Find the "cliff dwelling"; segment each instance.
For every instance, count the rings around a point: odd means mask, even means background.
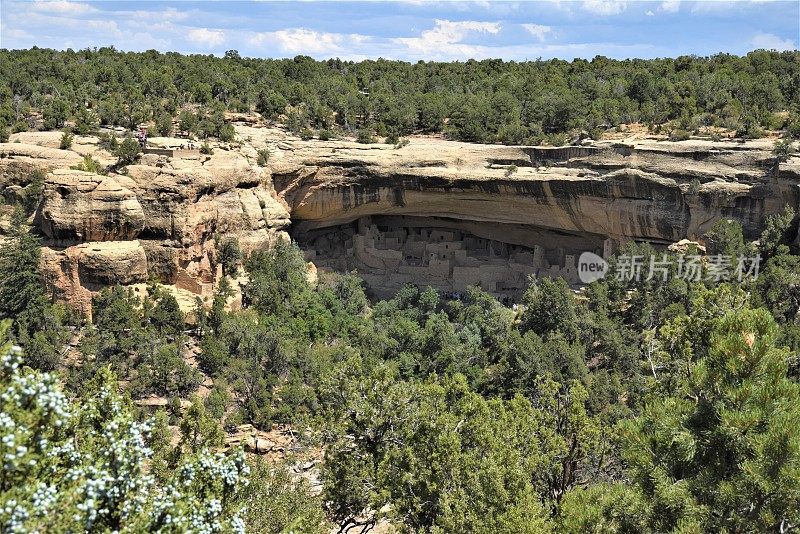
[[[507,302],[517,301],[529,283],[529,277],[562,277],[572,284],[578,283],[577,260],[580,253],[587,250],[601,255],[609,244],[599,236],[563,233],[521,225],[472,221],[435,217],[397,216],[364,216],[350,223],[307,231],[295,231],[293,236],[304,251],[306,258],[324,272],[355,272],[363,279],[374,296],[380,298],[390,297],[402,286],[409,283],[422,287],[430,286],[442,292],[458,294],[471,286],[477,286]]]

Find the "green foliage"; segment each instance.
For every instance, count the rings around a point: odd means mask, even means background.
[[[671,131],[669,135],[669,140],[674,142],[675,141],[682,141],[690,139],[692,134],[689,131],[677,129]]]
[[[113,154],[117,148],[119,144],[115,136],[109,133],[101,132],[98,136],[98,147],[107,150]]]
[[[762,255],[766,258],[772,257],[780,252],[782,247],[788,247],[794,240],[797,235],[798,229],[798,223],[794,209],[787,205],[784,209],[783,213],[771,215],[767,217],[766,226],[759,240],[759,248]]]
[[[39,206],[44,185],[45,174],[42,170],[36,169],[30,173],[28,185],[26,186],[20,199],[20,204],[25,215],[32,214]],[[15,222],[12,217],[12,224]]]
[[[239,490],[246,482],[248,470],[242,454],[225,455],[204,450],[194,454],[183,454],[175,459],[175,468],[158,481],[146,467],[154,452],[149,446],[150,424],[135,421],[130,403],[118,391],[118,385],[110,371],[103,370],[89,382],[78,399],[71,401],[61,391],[55,376],[30,371],[21,365],[19,354],[6,345],[0,371],[0,385],[5,393],[0,407],[4,438],[0,447],[4,460],[4,475],[0,484],[0,523],[5,532],[25,532],[37,530],[88,531],[157,531],[169,529],[188,530],[232,529],[241,524]]]
[[[257,155],[257,164],[262,167],[267,167],[271,154],[270,150],[265,148],[258,150]]]
[[[369,129],[363,128],[358,131],[357,136],[357,142],[364,144],[374,143],[375,139]]]
[[[199,150],[201,154],[209,155],[213,155],[213,150],[210,145],[206,142],[205,142],[200,146]]]
[[[10,134],[9,129],[5,126],[0,126],[0,142],[4,143],[8,142]]]
[[[222,141],[227,142],[232,142],[235,138],[235,129],[233,125],[229,123],[225,123],[219,130],[217,134],[218,138]]]
[[[190,134],[195,133],[197,129],[198,123],[198,119],[196,114],[189,110],[182,110],[179,116],[179,125],[180,129]]]
[[[158,116],[156,122],[155,129],[157,133],[161,136],[169,136],[172,131],[172,116],[167,113],[163,113]]]
[[[80,106],[74,118],[74,122],[73,133],[81,135],[88,135],[95,131],[97,126],[97,121],[93,112],[83,106]]]
[[[83,171],[90,172],[96,174],[106,174],[106,168],[104,167],[96,160],[89,154],[85,154],[82,161],[77,165],[70,168]]]
[[[247,510],[244,518],[247,531],[271,534],[280,534],[290,532],[309,534],[325,534],[331,531],[332,526],[325,517],[321,499],[312,495],[308,483],[303,479],[293,479],[289,466],[280,464],[275,466],[260,458],[255,458],[252,463],[249,480],[248,493],[257,497],[248,503]]]
[[[139,143],[129,135],[126,136],[113,152],[118,159],[116,166],[123,166],[136,163],[139,159],[141,150]]]
[[[229,276],[236,277],[239,263],[243,257],[237,237],[226,237],[221,239],[216,240],[217,261],[222,265],[222,271],[224,276]]]
[[[314,137],[314,133],[310,128],[306,127],[300,131],[299,135],[302,140],[306,140],[306,141],[311,139]]]
[[[668,531],[678,528],[708,531],[772,531],[800,521],[800,472],[797,468],[800,457],[800,384],[787,377],[787,352],[774,346],[778,328],[766,310],[746,310],[729,314],[715,322],[709,353],[690,367],[687,379],[669,396],[649,402],[639,418],[624,424],[625,447],[624,454],[634,479],[648,506],[647,525],[655,531]]]
[[[703,123],[736,129],[742,137],[752,137],[782,126],[776,115],[797,100],[795,80],[799,72],[797,52],[754,51],[743,57],[726,54],[645,60],[613,60],[600,56],[588,61],[539,60],[518,62],[491,59],[461,63],[426,62],[313,60],[305,56],[283,59],[243,59],[155,52],[123,53],[107,47],[88,51],[14,50],[2,51],[1,73],[19,98],[15,111],[36,107],[42,111],[46,130],[59,129],[71,117],[80,129],[88,101],[102,123],[135,129],[141,122],[157,121],[162,113],[190,113],[188,105],[203,115],[195,124],[181,119],[181,130],[229,140],[230,129],[205,108],[220,107],[234,111],[250,111],[251,104],[269,121],[285,117],[289,129],[298,133],[304,128],[327,129],[337,125],[348,131],[364,129],[381,136],[401,136],[416,132],[437,133],[446,130],[449,136],[467,141],[518,144],[563,144],[565,134],[574,131],[596,132],[631,122],[668,126],[670,131],[693,132]],[[793,110],[784,127],[789,137],[798,130],[797,110]],[[8,101],[9,120],[17,117]]]
[[[704,236],[706,240],[707,253],[710,255],[722,255],[729,256],[732,261],[737,261],[737,257],[745,255],[745,248],[742,228],[741,224],[736,221],[725,219],[721,219],[715,223],[709,231]]]
[[[318,136],[321,141],[328,141],[332,139],[334,137],[332,132],[330,130],[326,129],[322,129],[318,131]]]
[[[780,139],[775,141],[772,152],[778,161],[786,161],[789,157],[795,153],[795,149],[793,144],[790,139]]]
[[[0,245],[0,319],[14,319],[14,331],[17,336],[27,333],[31,335],[40,328],[44,319],[44,313],[47,303],[39,276],[40,243],[37,237],[32,234],[21,209],[17,208],[13,215],[8,236]]]
[[[62,128],[68,117],[69,111],[69,105],[66,100],[60,97],[55,97],[48,102],[44,107],[43,111],[44,127],[48,130],[52,130]]]
[[[256,100],[256,110],[266,118],[275,119],[280,115],[285,113],[288,102],[284,96],[274,91],[260,91]]]
[[[64,131],[60,139],[60,143],[59,148],[63,150],[67,150],[71,148],[73,142],[74,136],[70,133],[68,131]]]
[[[561,332],[569,339],[574,339],[576,335],[577,319],[573,295],[565,281],[561,278],[552,279],[544,278],[532,284],[523,296],[523,302],[525,310],[521,318],[520,332],[532,331],[541,336],[545,336],[557,332]]]
[[[93,300],[93,318],[94,328],[88,330],[82,341],[81,350],[83,358],[71,371],[70,380],[77,383],[102,366],[109,365],[120,376],[130,382],[133,390],[140,395],[153,393],[165,396],[186,395],[195,389],[200,382],[199,373],[184,360],[183,341],[183,316],[174,297],[157,286],[152,285],[148,290],[149,296],[142,300],[135,296],[132,290],[118,287],[104,289]]]

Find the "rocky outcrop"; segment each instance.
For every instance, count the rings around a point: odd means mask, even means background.
[[[146,254],[139,241],[118,241],[116,242],[99,242],[79,244],[62,249],[46,246],[42,248],[41,266],[44,280],[52,298],[65,302],[85,315],[91,315],[91,300],[93,293],[105,287],[119,284],[126,285],[147,282],[149,274]]]
[[[76,170],[66,170],[58,169],[47,176],[44,186],[44,202],[40,212],[40,222],[42,231],[49,237],[57,241],[113,241],[134,239],[141,233],[145,224],[144,212],[135,192],[136,184],[126,176],[103,176]]]
[[[43,271],[51,293],[85,312],[90,308],[92,293],[107,285],[141,283],[153,278],[201,296],[209,296],[220,273],[216,261],[215,236],[236,236],[245,252],[268,248],[284,235],[283,230],[289,223],[289,215],[272,188],[269,174],[252,165],[237,152],[218,149],[218,154],[206,157],[196,152],[185,157],[163,160],[143,158],[145,164],[128,166],[123,174],[99,175],[71,169],[52,169],[44,179],[43,198],[35,218],[44,236]],[[37,146],[42,151],[54,150]]]
[[[32,171],[48,172],[56,169],[62,169],[77,165],[83,159],[77,153],[67,150],[23,143],[0,143],[0,189],[10,186],[23,186],[29,184]]]
[[[500,222],[575,234],[588,234],[617,240],[640,239],[667,242],[699,237],[722,217],[740,220],[748,236],[754,237],[762,230],[766,215],[780,211],[785,204],[797,206],[800,167],[795,160],[777,167],[770,152],[771,142],[725,143],[640,141],[623,144],[599,143],[592,147],[543,148],[482,146],[433,140],[414,140],[409,147],[398,149],[375,145],[365,148],[333,144],[313,149],[307,144],[288,144],[281,162],[276,166],[274,179],[278,192],[290,207],[296,231],[300,233],[323,227],[337,225],[371,215],[437,216],[469,221]]]
[[[797,207],[799,197],[800,157],[777,165],[771,153],[772,141],[729,142],[632,140],[586,144],[576,147],[513,147],[467,144],[417,136],[405,147],[337,141],[301,141],[280,130],[240,124],[235,127],[242,145],[214,145],[214,155],[201,155],[196,149],[143,156],[141,163],[104,176],[70,169],[87,153],[108,162],[110,155],[98,147],[95,138],[82,137],[73,152],[53,148],[60,133],[15,134],[20,142],[0,144],[0,190],[27,186],[31,169],[45,170],[43,198],[35,218],[43,235],[43,272],[51,294],[88,313],[93,292],[110,284],[140,284],[154,277],[185,293],[208,296],[221,273],[215,258],[215,236],[236,236],[245,252],[271,247],[289,228],[299,238],[371,216],[400,216],[432,228],[448,228],[483,239],[531,249],[539,245],[559,256],[581,249],[606,250],[608,244],[633,239],[670,243],[686,238],[697,239],[722,217],[740,220],[749,238],[759,235],[767,215],[779,212],[786,204]],[[270,169],[256,167],[257,149],[270,148]],[[371,256],[393,256],[382,243]],[[163,138],[163,146],[178,146],[185,141]]]

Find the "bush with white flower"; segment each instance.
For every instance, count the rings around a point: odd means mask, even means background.
[[[0,532],[59,532],[104,531],[127,532],[239,532],[244,530],[240,489],[247,484],[248,467],[241,451],[227,454],[206,450],[183,455],[169,478],[161,484],[148,470],[153,451],[148,447],[151,422],[137,422],[128,399],[120,394],[113,374],[107,369],[101,370],[78,399],[70,399],[65,396],[55,376],[24,367],[21,348],[6,344],[0,348],[0,452],[3,466],[0,476]],[[0,339],[4,339],[8,321],[0,324]]]

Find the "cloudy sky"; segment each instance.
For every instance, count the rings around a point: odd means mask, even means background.
[[[410,60],[454,60],[498,58],[519,60],[556,57],[567,59],[603,55],[615,58],[639,57],[646,58],[724,52],[743,54],[754,49],[796,50],[800,41],[800,0],[681,1],[565,0],[502,2],[487,1],[459,2],[410,0],[397,2],[141,1],[0,0],[0,48],[14,49],[35,46],[60,49],[108,46],[135,51],[151,49],[220,55],[233,48],[250,57],[292,57],[301,53],[317,58],[339,57],[343,59],[384,58]]]

